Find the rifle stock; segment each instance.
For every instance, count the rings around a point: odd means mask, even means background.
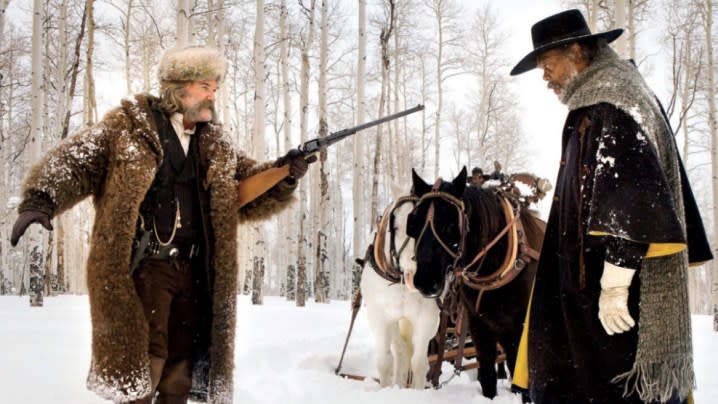
[[[246,178],[240,181],[237,186],[238,198],[238,207],[242,207],[255,199],[267,191],[282,180],[289,175],[289,165],[287,164],[282,166],[268,169]]]
[[[354,127],[341,130],[331,134],[326,137],[313,139],[302,144],[298,149],[304,156],[309,164],[317,160],[314,154],[331,145],[347,137],[355,134],[359,131],[399,118],[424,109],[424,106],[420,104],[415,107],[362,124]],[[244,179],[239,182],[237,186],[238,200],[238,206],[241,208],[267,191],[282,180],[289,175],[289,164],[278,167],[271,168]]]

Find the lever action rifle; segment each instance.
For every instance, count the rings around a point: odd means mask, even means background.
[[[309,163],[316,161],[315,153],[322,151],[331,145],[362,130],[423,110],[424,106],[420,104],[415,107],[362,124],[349,128],[334,132],[325,137],[316,138],[308,141],[299,146],[298,150]],[[241,207],[252,201],[267,191],[289,175],[289,165],[286,164],[279,167],[275,167],[268,169],[246,178],[240,181],[237,187],[238,191],[238,205]]]

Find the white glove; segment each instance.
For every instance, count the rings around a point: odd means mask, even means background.
[[[617,334],[630,330],[635,324],[635,322],[629,313],[627,305],[628,293],[628,289],[636,270],[621,267],[605,262],[602,276],[600,282],[602,290],[599,299],[599,309],[598,316],[604,328],[609,335]]]

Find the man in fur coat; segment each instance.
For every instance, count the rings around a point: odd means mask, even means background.
[[[623,33],[620,29],[592,35],[580,11],[572,9],[547,18],[532,26],[533,50],[510,72],[513,76],[537,67],[543,70],[543,79],[569,109],[563,132],[562,157],[529,312],[527,339],[523,339],[522,348],[527,349],[527,362],[519,360],[513,383],[529,390],[535,403],[677,403],[687,401],[695,383],[692,359],[691,330],[687,284],[687,265],[712,259],[699,213],[678,154],[672,131],[660,105],[631,61],[622,60],[607,44]]]
[[[260,164],[233,150],[220,125],[214,121],[215,94],[226,73],[227,60],[214,49],[196,46],[166,50],[159,65],[160,98],[145,94],[126,98],[97,124],[78,133],[47,154],[28,174],[12,238],[13,246],[31,223],[39,223],[51,231],[50,220],[89,195],[94,199],[95,218],[87,269],[92,325],[92,360],[86,385],[101,397],[118,402],[155,403],[186,403],[188,398],[215,403],[231,403],[233,390],[233,362],[238,268],[236,243],[238,222],[264,219],[290,204],[297,179],[304,175],[308,165],[298,153],[291,153],[276,162]],[[288,163],[290,175],[240,210],[237,192],[238,181],[266,169]]]

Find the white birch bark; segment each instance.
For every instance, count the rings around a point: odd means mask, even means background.
[[[364,198],[366,186],[365,179],[366,175],[364,141],[362,134],[357,134],[353,139],[352,211],[353,218],[352,227],[352,253],[354,257],[362,257],[366,246],[367,231],[365,226],[366,220],[364,212]],[[365,92],[366,56],[366,0],[358,0],[358,47],[356,83],[357,103],[356,125],[364,123],[366,106]],[[352,275],[357,281],[351,284],[358,284],[358,279],[360,275],[361,267],[352,260],[353,266]],[[352,290],[352,295],[357,291]]]
[[[95,86],[93,71],[94,43],[95,26],[94,17],[94,0],[86,0],[87,47],[85,62],[84,108],[84,123],[87,127],[93,124],[97,121],[97,114]]]
[[[255,0],[256,14],[253,51],[254,71],[254,84],[255,88],[254,99],[253,138],[253,154],[258,160],[263,161],[267,159],[265,132],[265,64],[264,37],[264,25],[265,21],[264,0]],[[262,285],[264,281],[264,269],[260,270],[259,267],[263,267],[263,263],[257,263],[257,259],[264,259],[264,247],[266,243],[264,237],[263,224],[257,224],[255,236],[256,240],[254,254],[255,263],[253,285]],[[253,291],[257,290],[261,294],[262,288],[253,287]],[[259,301],[261,305],[261,297],[257,298],[253,297],[253,301]]]
[[[181,47],[189,45],[190,23],[190,4],[189,0],[178,0],[177,3],[176,28],[176,46]]]
[[[319,154],[320,174],[318,192],[318,210],[314,212],[318,217],[318,225],[316,231],[315,282],[315,303],[329,303],[328,267],[327,258],[327,242],[329,203],[328,183],[327,150],[322,150]],[[327,88],[328,50],[328,7],[327,0],[322,0],[320,8],[320,37],[319,43],[320,49],[318,90],[319,110],[319,137],[326,137],[328,133]]]
[[[626,18],[626,0],[615,0],[615,7],[614,28],[618,28],[627,29]],[[613,46],[616,51],[621,57],[626,58],[630,56],[628,45],[628,35],[625,33],[613,42]]]
[[[40,160],[42,149],[42,128],[43,124],[42,109],[42,101],[41,97],[44,92],[44,86],[42,82],[42,46],[42,33],[43,5],[41,0],[33,0],[32,41],[32,62],[31,84],[32,92],[30,153],[29,164],[35,164]],[[28,265],[29,273],[29,293],[31,306],[43,306],[43,281],[42,264],[43,238],[38,224],[29,227],[24,237],[26,245],[30,249]]]
[[[1,35],[6,38],[5,33],[5,12],[9,5],[10,1],[11,0],[0,0],[0,35]]]
[[[306,32],[301,45],[300,92],[300,130],[301,142],[308,140],[308,119],[309,97],[310,67],[309,53],[311,49],[314,37],[314,20],[316,0],[311,0],[308,9],[301,3],[307,21],[305,26]],[[305,232],[305,227],[307,224],[306,216],[307,198],[307,182],[305,179],[299,186],[300,193],[299,222],[298,230],[299,230],[297,245],[298,251],[296,302],[297,307],[304,307],[306,302],[306,288],[307,277],[306,273],[307,243]]]
[[[707,64],[706,68],[707,80],[707,94],[706,94],[708,105],[708,124],[710,132],[711,144],[710,148],[711,154],[711,180],[713,198],[712,205],[713,242],[712,245],[714,258],[712,262],[713,276],[712,294],[713,298],[713,327],[714,331],[718,331],[718,258],[718,236],[718,132],[715,99],[715,81],[714,76],[713,41],[712,29],[713,25],[713,0],[705,0],[704,7],[704,26],[706,42],[706,52]]]
[[[285,148],[288,149],[293,145],[291,136],[292,132],[291,107],[288,58],[289,40],[287,25],[288,12],[286,0],[281,0],[279,25],[280,31],[280,77],[281,83],[280,88],[282,99],[283,125],[283,143]],[[284,282],[287,299],[294,300],[295,285],[296,281],[294,265],[290,263],[291,254],[284,254],[284,259],[281,265],[286,266]],[[296,229],[296,215],[292,212],[288,212],[281,216],[282,229]],[[286,231],[286,236],[282,238],[281,242],[283,246],[282,251],[290,251],[294,250],[294,236],[290,231]]]
[[[133,0],[128,0],[124,16],[124,37],[123,48],[125,60],[125,66],[126,94],[132,94],[131,58],[130,60],[131,45],[130,42],[131,28],[134,23],[132,16],[133,6]]]

